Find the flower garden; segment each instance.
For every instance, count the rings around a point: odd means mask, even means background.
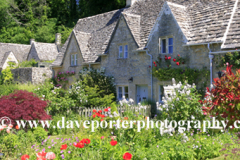
[[[71,89],[66,90],[61,87],[61,78],[64,84],[66,79],[61,77],[74,75],[77,73],[61,73],[59,77],[55,77],[57,81],[51,80],[47,81],[43,84],[38,86],[14,84],[15,83],[2,84],[0,87],[0,117],[8,117],[12,120],[12,124],[0,125],[0,159],[13,160],[19,159],[24,160],[63,160],[61,159],[72,160],[108,159],[117,160],[154,160],[158,159],[167,160],[194,160],[213,159],[217,160],[224,159],[238,159],[240,156],[240,133],[239,129],[233,126],[234,121],[240,120],[239,112],[240,100],[240,69],[234,74],[231,70],[231,66],[227,64],[225,75],[219,79],[215,79],[214,89],[207,89],[204,99],[199,93],[195,85],[180,82],[173,85],[174,91],[172,95],[164,98],[164,104],[158,107],[160,113],[154,113],[149,117],[153,122],[162,121],[166,119],[178,121],[183,120],[187,121],[196,120],[211,120],[213,116],[218,120],[228,121],[228,124],[223,132],[212,129],[208,129],[204,133],[202,124],[199,129],[192,126],[187,130],[165,128],[162,135],[157,127],[141,129],[141,133],[137,131],[137,123],[134,123],[132,128],[118,128],[117,124],[110,128],[95,128],[95,132],[81,124],[73,124],[73,127],[54,127],[64,117],[68,120],[88,121],[95,120],[100,122],[105,121],[108,125],[111,120],[129,121],[132,120],[146,122],[148,118],[137,110],[133,112],[127,109],[133,104],[133,100],[116,102],[115,88],[112,81],[112,77],[107,77],[103,74],[93,70],[85,74],[81,74],[76,82]],[[39,127],[35,128],[28,125],[24,128],[15,123],[15,120],[51,120],[51,128],[42,128],[39,122]],[[90,108],[96,106],[103,108],[99,110],[92,109],[92,113],[87,116],[79,116],[78,109],[83,107]],[[118,104],[126,107],[121,117],[117,109]]]

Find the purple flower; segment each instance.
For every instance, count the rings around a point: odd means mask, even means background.
[[[61,156],[63,160],[65,158],[63,154]]]
[[[71,152],[72,151],[68,151],[69,155]]]
[[[43,148],[42,151],[45,152],[45,148]]]
[[[36,149],[36,153],[38,150],[39,149]]]
[[[62,153],[63,153],[63,151],[59,152]]]
[[[48,146],[49,150],[51,147],[52,146]]]

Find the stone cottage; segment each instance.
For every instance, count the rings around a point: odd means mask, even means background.
[[[52,67],[55,73],[66,71],[74,71],[78,73],[85,67],[91,67],[97,69],[103,68],[106,74],[114,77],[117,90],[117,97],[120,101],[124,96],[127,98],[132,98],[137,103],[148,99],[156,101],[160,101],[163,93],[162,86],[173,83],[171,81],[167,82],[159,81],[151,74],[152,63],[159,57],[171,56],[176,58],[178,54],[184,57],[188,57],[189,61],[187,67],[200,69],[206,66],[210,71],[209,83],[212,83],[213,77],[217,77],[217,69],[213,62],[215,54],[231,52],[240,47],[240,41],[238,24],[239,24],[240,3],[236,0],[211,0],[207,1],[203,0],[171,0],[167,1],[161,0],[127,0],[127,5],[125,8],[105,13],[90,17],[79,19],[71,34],[61,50],[55,61],[53,62]],[[74,82],[70,77],[69,86]],[[178,67],[175,63],[171,62],[173,67]]]
[[[54,61],[56,58],[58,54],[61,49],[61,36],[58,32],[55,37],[55,43],[43,43],[37,42],[33,39],[30,40],[30,44],[28,45],[19,44],[5,43],[0,43],[0,71],[8,66],[8,62],[12,62],[16,64],[17,64],[24,61],[34,59],[39,62],[38,66],[41,67],[49,67],[49,64],[43,62],[50,61]]]

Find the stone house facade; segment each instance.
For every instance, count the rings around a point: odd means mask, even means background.
[[[137,103],[146,100],[161,101],[161,97],[163,93],[162,86],[173,83],[170,81],[160,81],[153,77],[151,73],[154,61],[165,56],[177,57],[178,54],[189,59],[188,63],[182,66],[199,69],[205,67],[210,70],[209,83],[212,83],[212,79],[217,76],[217,71],[214,61],[214,55],[223,53],[232,52],[240,47],[240,37],[234,33],[239,31],[236,24],[240,24],[238,16],[240,4],[237,0],[234,1],[230,0],[218,1],[212,0],[208,1],[200,0],[171,0],[167,1],[161,0],[127,0],[127,5],[125,8],[81,19],[77,23],[68,39],[65,43],[52,66],[56,76],[57,72],[72,71],[79,72],[85,67],[91,67],[97,69],[104,68],[106,74],[114,77],[117,90],[118,100],[124,97],[131,98]],[[69,86],[74,82],[74,78],[69,78]],[[179,67],[173,61],[172,62],[172,67]]]

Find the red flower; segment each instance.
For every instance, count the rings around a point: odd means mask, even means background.
[[[102,110],[99,110],[98,113],[102,113]]]
[[[177,59],[173,59],[174,63],[176,60]]]
[[[21,158],[21,160],[26,160],[30,158],[29,155],[23,155]]]
[[[15,128],[18,130],[19,128],[18,124]]]
[[[101,119],[101,121],[104,121],[104,119]]]
[[[78,143],[89,144],[90,144],[90,139],[83,139]]]
[[[97,112],[94,108],[93,111],[93,113],[96,113]]]
[[[165,57],[165,61],[166,60],[169,58]]]
[[[156,64],[156,62],[152,62],[155,64]]]
[[[104,118],[106,116],[104,115],[100,115],[101,118]]]
[[[180,57],[179,53],[178,56]]]
[[[106,112],[108,112],[108,108],[107,108],[103,110]]]
[[[67,144],[63,144],[65,145],[62,145],[60,149],[62,150],[66,150],[67,148]]]
[[[94,119],[96,116],[96,114],[94,114],[93,117]]]
[[[75,147],[80,148],[84,148],[84,143],[79,143],[81,142],[73,144]]]
[[[132,156],[133,155],[127,152],[125,154],[124,152],[123,159],[126,160],[131,160]]]
[[[172,59],[170,58],[172,57],[168,57],[168,60]]]
[[[128,120],[128,117],[124,117],[124,120]]]
[[[45,158],[37,158],[37,160],[48,160]]]
[[[85,140],[86,144],[90,144],[91,140],[90,142],[90,139],[87,139]]]
[[[148,67],[151,68],[151,66]]]
[[[41,158],[45,158],[45,157],[47,153],[43,151],[38,153],[37,152],[37,157],[41,159]]]
[[[179,62],[175,63],[179,66],[180,65]]]
[[[154,66],[157,67],[157,65]]]
[[[117,141],[115,141],[112,139],[110,143],[113,147],[114,146],[117,145]]]

